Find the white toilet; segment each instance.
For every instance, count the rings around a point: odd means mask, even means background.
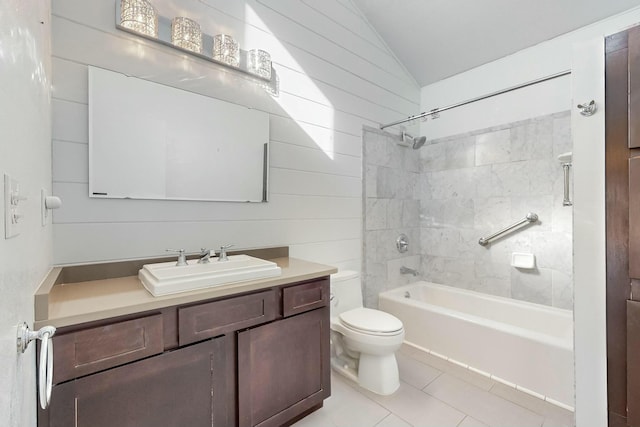
[[[381,311],[363,307],[361,284],[359,274],[354,271],[342,271],[331,276],[331,365],[338,372],[354,380],[361,386],[377,394],[390,395],[399,388],[399,376],[395,353],[404,341],[404,330],[402,322],[392,315]]]

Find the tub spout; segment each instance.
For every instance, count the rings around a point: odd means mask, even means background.
[[[401,266],[400,269],[400,273],[403,274],[411,274],[414,276],[418,276],[419,274],[419,272],[417,270],[409,268],[405,266]]]

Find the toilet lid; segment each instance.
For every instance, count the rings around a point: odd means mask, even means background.
[[[380,333],[384,334],[396,332],[402,330],[403,326],[402,322],[394,316],[385,312],[377,310],[365,308],[356,308],[340,314],[339,317],[342,323],[347,327],[369,333]]]

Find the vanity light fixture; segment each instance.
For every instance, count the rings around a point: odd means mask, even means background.
[[[241,49],[237,41],[230,35],[226,34],[210,35],[201,31],[200,24],[192,19],[184,17],[176,17],[172,19],[158,14],[149,0],[117,0],[115,6],[115,26],[119,29],[157,43],[174,48],[182,52],[250,76],[258,81],[259,85],[272,96],[279,97],[279,82],[277,72],[272,66],[270,54],[264,50],[256,49],[249,51]]]
[[[121,0],[120,25],[123,27],[138,33],[153,37],[158,37],[158,16],[156,11],[149,1],[145,0]]]
[[[213,56],[214,59],[234,67],[239,67],[240,60],[238,43],[229,35],[223,34],[219,34],[214,37]]]
[[[198,53],[202,53],[202,33],[199,24],[194,20],[184,17],[175,17],[172,21],[172,43],[177,46],[190,51]]]
[[[249,71],[266,79],[271,79],[271,58],[269,53],[263,50],[257,49],[253,49],[248,52],[248,69]]]

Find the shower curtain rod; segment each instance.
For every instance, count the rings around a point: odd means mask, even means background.
[[[429,111],[418,114],[419,115],[410,116],[405,119],[400,120],[380,126],[380,129],[384,129],[388,127],[414,120],[423,118],[427,116],[433,116],[441,112],[469,104],[475,102],[499,95],[519,89],[567,75],[571,74],[571,70],[566,70],[561,72],[544,77],[511,87],[485,95],[454,104],[441,108],[436,108]]]

